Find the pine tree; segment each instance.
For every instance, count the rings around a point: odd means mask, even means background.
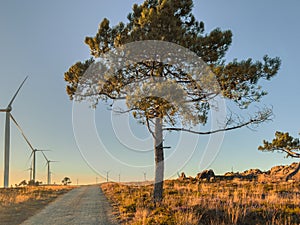
[[[134,117],[146,125],[153,136],[156,168],[155,174],[154,201],[159,203],[163,197],[164,156],[163,131],[176,131],[189,132],[201,135],[236,129],[244,126],[257,125],[270,119],[273,110],[267,109],[262,109],[246,120],[230,117],[220,129],[203,132],[196,131],[191,129],[192,125],[207,123],[210,110],[209,101],[219,96],[238,105],[241,109],[246,110],[250,104],[257,102],[267,93],[260,88],[259,81],[264,79],[269,80],[277,74],[280,66],[280,59],[266,56],[260,61],[254,61],[250,59],[240,61],[236,60],[226,63],[224,57],[232,42],[232,32],[228,30],[223,31],[217,28],[208,33],[205,32],[204,23],[196,20],[192,12],[193,0],[146,0],[140,5],[134,4],[127,23],[120,22],[118,25],[111,27],[108,19],[103,19],[95,36],[85,38],[85,42],[89,47],[92,58],[83,62],[76,62],[65,74],[65,79],[67,83],[67,93],[71,99],[80,100],[93,100],[95,106],[99,101],[118,100],[125,100],[129,109],[128,112],[132,112]],[[206,89],[199,87],[193,78],[193,74],[189,74],[177,65],[168,64],[152,58],[131,64],[116,70],[109,70],[110,74],[104,83],[94,79],[80,81],[85,71],[96,63],[99,58],[133,42],[155,40],[173,43],[189,50],[202,60],[215,75],[219,88],[212,93],[207,93]],[[126,95],[126,89],[131,85],[139,82],[144,85],[138,91],[152,93],[145,80],[149,81],[162,80],[166,82],[156,82],[154,88],[156,92],[166,92],[166,85],[170,86],[167,90],[175,90],[176,98],[172,97],[172,93],[164,93],[164,96],[170,96],[169,100],[158,95],[154,96],[149,95],[139,99],[137,90],[134,95]],[[171,102],[178,97],[182,103],[185,99],[190,104],[190,108],[181,108]],[[186,59],[186,64],[191,63]],[[181,122],[181,127],[176,126]]]

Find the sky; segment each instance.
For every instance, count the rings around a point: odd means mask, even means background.
[[[133,3],[142,3],[142,1],[116,0],[106,1],[101,0],[81,1],[75,0],[57,1],[22,1],[0,1],[0,108],[5,108],[25,76],[29,76],[14,103],[12,114],[21,126],[27,137],[35,148],[52,150],[46,153],[49,159],[60,161],[51,165],[52,181],[58,183],[66,176],[70,177],[73,183],[85,184],[104,181],[107,171],[111,179],[118,180],[120,174],[121,180],[143,180],[145,171],[148,180],[153,179],[153,151],[151,151],[151,140],[145,128],[138,124],[132,118],[112,116],[106,105],[101,105],[94,111],[86,109],[81,113],[81,106],[69,100],[65,90],[64,73],[76,62],[90,58],[88,46],[84,44],[85,37],[94,35],[102,19],[107,17],[113,26],[121,21],[126,22],[127,15],[131,10]],[[273,107],[274,117],[272,122],[264,123],[254,130],[244,128],[226,133],[219,147],[214,146],[210,137],[180,134],[165,134],[166,144],[172,146],[171,150],[166,150],[166,158],[172,162],[166,163],[166,177],[176,177],[176,173],[183,171],[188,175],[194,176],[203,168],[212,168],[218,175],[230,170],[243,171],[252,168],[267,170],[276,165],[289,164],[296,160],[284,158],[284,154],[259,152],[257,148],[264,139],[271,140],[276,130],[285,131],[297,137],[300,130],[297,121],[300,108],[296,98],[300,93],[298,86],[300,82],[298,67],[299,63],[300,15],[300,4],[298,0],[291,0],[287,2],[270,0],[248,2],[236,0],[225,1],[217,0],[207,1],[199,0],[194,2],[194,14],[198,20],[204,21],[207,32],[219,27],[223,30],[230,29],[233,33],[233,41],[225,60],[252,58],[259,61],[266,54],[272,57],[279,56],[282,61],[282,66],[277,76],[269,82],[263,82],[263,87],[269,93],[259,104]],[[15,126],[11,123],[10,185],[29,178],[30,156],[31,151]],[[3,180],[4,129],[5,115],[0,113],[0,187]],[[45,161],[41,154],[37,154],[37,179],[46,183],[46,172]],[[128,132],[135,138],[128,140],[122,139],[122,134]],[[176,160],[172,160],[173,151],[177,151]],[[94,142],[89,142],[90,138],[99,138]],[[114,159],[114,163],[107,159],[107,155]],[[140,145],[145,147],[145,152],[141,151]],[[91,127],[85,128],[87,122]],[[137,149],[132,150],[134,144]],[[181,161],[176,164],[179,157]],[[205,163],[206,157],[210,158]]]

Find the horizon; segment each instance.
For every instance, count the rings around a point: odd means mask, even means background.
[[[78,178],[79,184],[94,184],[98,176],[100,181],[105,181],[105,171],[111,171],[109,175],[117,181],[120,173],[125,182],[143,180],[145,169],[148,177],[153,179],[154,170],[146,169],[141,165],[154,163],[153,156],[131,170],[126,170],[121,166],[117,168],[106,168],[96,171],[90,166],[100,161],[96,152],[93,156],[95,161],[84,159],[85,151],[80,150],[74,132],[74,124],[72,120],[74,107],[73,102],[69,100],[65,90],[64,73],[76,62],[90,58],[88,46],[84,45],[84,37],[95,34],[99,24],[106,16],[114,26],[120,21],[126,22],[126,17],[134,3],[140,3],[144,1],[115,1],[63,2],[55,1],[44,3],[37,3],[33,1],[19,2],[14,0],[0,3],[0,26],[1,30],[0,43],[1,74],[0,93],[0,108],[5,108],[22,81],[28,74],[28,78],[14,102],[12,113],[15,118],[34,147],[38,149],[51,149],[46,154],[49,159],[61,162],[50,165],[53,172],[52,182],[59,182],[66,176],[71,178],[74,185]],[[225,58],[228,62],[235,58],[239,60],[250,58],[260,60],[266,53],[271,57],[281,57],[282,65],[277,76],[269,82],[262,82],[263,87],[269,94],[263,98],[260,105],[272,106],[275,116],[273,121],[261,124],[255,131],[245,128],[226,132],[222,145],[215,160],[206,169],[213,169],[216,174],[222,174],[232,170],[241,172],[250,169],[268,170],[277,165],[289,165],[298,160],[285,158],[283,154],[261,152],[256,150],[263,140],[272,140],[276,130],[287,132],[298,138],[299,128],[297,124],[299,105],[292,100],[300,94],[297,61],[300,48],[298,41],[300,37],[299,25],[300,17],[297,11],[300,3],[295,0],[288,3],[268,1],[241,2],[234,0],[230,3],[219,0],[207,2],[201,0],[194,3],[194,13],[197,20],[204,21],[206,33],[219,26],[222,30],[230,29],[233,33],[233,42]],[[11,120],[10,186],[29,178],[28,169],[30,165],[29,157],[31,150]],[[112,151],[122,155],[127,162],[138,160],[138,156],[132,158],[123,153],[128,147],[117,138],[110,136],[111,132],[100,130],[103,125],[113,127],[111,116],[102,103],[93,113],[98,134],[102,135],[104,145]],[[200,136],[191,158],[181,170],[187,175],[195,176],[200,170],[200,162],[209,141],[209,136]],[[5,119],[4,113],[0,113],[0,188],[3,184],[4,125]],[[145,127],[139,126],[135,120],[129,118],[128,122],[133,134],[137,139],[148,140],[149,136]],[[37,180],[47,181],[45,162],[41,154],[37,154]],[[167,134],[166,145],[177,146],[177,140],[182,134]],[[194,140],[196,136],[188,135],[186,140]],[[178,171],[174,171],[174,179]]]

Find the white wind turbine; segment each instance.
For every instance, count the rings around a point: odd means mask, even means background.
[[[55,161],[49,160],[46,156],[42,150],[42,153],[46,161],[47,171],[47,183],[48,185],[51,184],[51,176],[50,163],[54,162],[58,162],[60,161]]]
[[[0,112],[5,112],[6,114],[5,130],[4,157],[4,186],[6,189],[9,185],[9,168],[10,150],[10,118],[12,117],[11,113],[12,109],[12,105],[17,95],[24,83],[28,77],[28,75],[21,84],[17,90],[15,94],[11,100],[8,105],[5,109],[0,109]]]
[[[20,132],[32,151],[32,152],[29,158],[33,157],[32,164],[32,178],[33,182],[35,182],[36,174],[36,152],[41,151],[43,154],[43,151],[50,151],[48,150],[41,150],[33,148],[33,147],[25,135],[22,129],[18,123],[17,122],[12,115],[11,116],[10,114],[11,118],[16,125]]]

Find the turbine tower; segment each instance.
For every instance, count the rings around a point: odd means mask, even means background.
[[[54,162],[58,162],[60,161],[55,161],[49,160],[46,156],[42,150],[42,153],[46,161],[47,171],[47,183],[48,185],[51,184],[51,176],[50,163]]]
[[[107,183],[109,179],[109,175],[108,177],[110,171],[111,170],[107,171],[103,171],[106,173],[106,181]]]
[[[43,151],[48,151],[48,150],[32,149],[32,153],[31,153],[30,157],[33,157],[33,162],[32,160],[33,168],[32,179],[35,183],[36,177],[36,152],[40,152],[39,151],[43,153]]]
[[[6,113],[5,132],[4,151],[4,186],[5,188],[9,187],[9,168],[10,150],[10,122],[12,107],[12,105],[17,95],[24,83],[28,77],[28,75],[21,84],[17,90],[15,94],[11,100],[8,105],[5,109],[0,109],[0,112],[4,112]]]

